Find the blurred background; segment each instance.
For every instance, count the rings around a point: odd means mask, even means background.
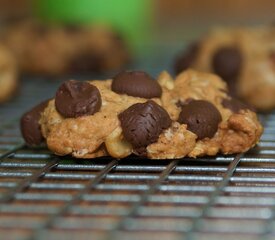
[[[275,22],[274,16],[275,2],[271,0],[241,0],[225,0],[221,1],[217,0],[198,1],[186,0],[107,0],[105,1],[97,0],[0,0],[0,17],[7,18],[30,15],[34,14],[44,20],[49,21],[77,22],[81,23],[98,22],[110,23],[124,31],[132,41],[138,40],[137,43],[141,41],[150,41],[147,39],[157,38],[158,43],[172,41],[178,45],[180,39],[187,40],[194,38],[203,32],[210,26],[215,25],[269,23]],[[177,37],[181,34],[181,38]],[[161,39],[158,35],[161,34]]]
[[[274,13],[275,5],[275,1],[269,0],[265,0],[261,1],[257,0],[210,0],[204,1],[180,0],[99,0],[0,0],[0,17],[4,19],[17,18],[21,16],[35,16],[44,22],[58,23],[89,24],[105,24],[113,26],[115,30],[118,30],[127,41],[128,45],[131,46],[134,54],[134,60],[141,63],[139,66],[145,70],[149,69],[155,73],[162,69],[166,69],[170,70],[173,59],[186,44],[198,38],[212,26],[219,25],[242,25],[265,24],[272,24],[275,20]],[[162,58],[162,62],[158,61]]]

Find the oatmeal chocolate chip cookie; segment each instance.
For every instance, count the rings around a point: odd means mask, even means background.
[[[0,36],[1,41],[12,51],[16,58],[21,72],[28,74],[42,74],[50,76],[73,73],[80,73],[99,72],[109,70],[118,69],[129,61],[129,52],[124,40],[109,28],[101,26],[96,27],[66,26],[46,26],[30,20],[26,20],[8,25],[2,32]]]
[[[90,158],[109,155],[116,158],[122,158],[133,154],[154,159],[168,159],[181,158],[186,156],[193,157],[208,155],[214,155],[220,152],[226,154],[245,152],[254,146],[258,141],[262,133],[262,127],[257,118],[256,114],[245,105],[232,98],[226,93],[227,89],[226,83],[221,80],[218,76],[189,70],[179,75],[175,80],[166,72],[161,73],[156,81],[143,72],[126,72],[116,75],[113,79],[102,81],[89,81],[85,82],[71,81],[64,82],[57,91],[55,99],[50,100],[40,116],[35,109],[35,122],[41,126],[42,135],[45,139],[49,149],[58,155],[71,154],[78,158]],[[135,87],[134,92],[128,84],[130,81]],[[147,92],[158,93],[157,98],[155,94],[149,96]],[[117,89],[113,90],[115,84],[119,84]],[[123,89],[123,93],[118,93],[117,90]],[[142,88],[147,94],[142,94]]]
[[[263,111],[269,110],[275,107],[275,65],[274,61],[275,43],[275,28],[272,26],[244,28],[220,28],[214,29],[200,39],[200,41],[190,45],[177,59],[175,63],[175,70],[177,74],[188,68],[192,68],[201,71],[217,73],[228,85],[230,93],[235,96],[242,99],[250,105],[254,106],[257,109]]]
[[[8,100],[13,97],[18,87],[17,70],[15,60],[9,50],[4,47],[4,46],[0,45],[0,103],[4,102]]]

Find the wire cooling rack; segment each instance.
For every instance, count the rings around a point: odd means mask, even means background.
[[[32,150],[25,147],[20,136],[18,125],[18,119],[25,110],[40,101],[53,96],[56,88],[61,83],[40,79],[35,79],[22,82],[22,94],[14,101],[0,107],[0,239],[98,239],[102,240],[119,239],[168,240],[179,239],[215,239],[275,239],[275,114],[261,115],[261,120],[265,126],[265,131],[258,146],[250,152],[233,156],[218,156],[214,158],[206,158],[163,161],[141,159],[132,157],[121,160],[106,158],[91,160],[78,160],[68,157],[56,157],[44,148]]]

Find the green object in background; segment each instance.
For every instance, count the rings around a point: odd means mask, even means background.
[[[70,23],[89,24],[97,23],[102,24],[107,24],[112,26],[120,31],[135,45],[141,42],[148,41],[150,31],[152,15],[152,0],[33,0],[34,13],[44,21]]]

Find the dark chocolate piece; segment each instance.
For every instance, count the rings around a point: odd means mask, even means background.
[[[72,80],[63,83],[59,88],[56,93],[55,101],[55,105],[58,112],[63,116],[69,118],[74,118],[86,115],[92,115],[97,112],[98,112],[101,106],[101,96],[99,90],[95,86],[90,84],[87,82],[83,82]]]
[[[44,139],[41,132],[41,128],[39,122],[41,115],[41,114],[47,106],[49,101],[50,100],[47,100],[34,107],[29,111],[24,114],[21,118],[20,125],[21,129],[21,133],[27,145],[31,146],[35,146],[41,144],[44,140]]]
[[[138,103],[131,106],[123,112],[118,115],[119,119],[121,123],[123,134],[126,140],[131,143],[134,148],[136,153],[144,155],[144,150],[148,145],[157,141],[159,136],[163,130],[169,128],[172,122],[167,111],[153,101],[151,99],[145,103]]]
[[[140,71],[124,71],[116,75],[113,79],[112,85],[111,87],[114,92],[121,94],[126,94],[130,96],[145,98],[149,99],[152,98],[157,97],[161,97],[162,91],[161,87],[160,86],[157,81],[154,80],[151,76],[144,72]]]
[[[178,121],[182,124],[187,124],[187,129],[192,132],[196,134],[198,137],[198,139],[203,139],[207,137],[210,138],[214,136],[217,131],[218,127],[218,124],[221,122],[222,118],[220,113],[215,106],[211,103],[207,101],[201,100],[193,100],[188,104],[184,106],[182,106],[182,110],[180,113]]]
[[[229,83],[233,81],[236,81],[240,73],[242,65],[242,55],[239,49],[235,47],[230,46],[228,47],[223,47],[218,49],[214,54],[212,60],[212,65],[214,72],[220,76],[221,78]]]

